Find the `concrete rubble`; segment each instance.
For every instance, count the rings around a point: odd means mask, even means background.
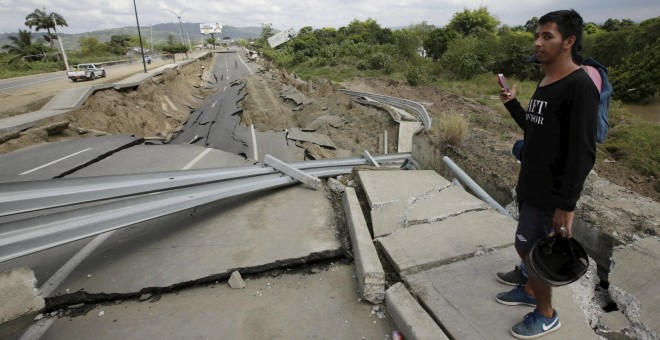
[[[356,194],[354,189],[349,187],[345,191],[343,201],[353,252],[356,264],[357,275],[360,288],[360,294],[362,298],[372,303],[377,304],[383,301],[385,293],[385,273],[379,259],[365,220]]]
[[[236,289],[242,289],[246,287],[246,285],[238,271],[234,271],[231,275],[229,280],[228,282],[231,288]]]
[[[656,237],[649,237],[635,242],[626,246],[618,247],[614,251],[609,279],[610,284],[608,289],[610,296],[617,306],[629,321],[629,327],[625,328],[626,333],[638,339],[660,339],[660,285],[657,278],[660,274],[660,239]]]
[[[6,336],[30,323],[45,307],[45,302],[36,286],[37,281],[32,270],[25,267],[20,267],[12,270],[0,273],[0,308],[0,337]]]

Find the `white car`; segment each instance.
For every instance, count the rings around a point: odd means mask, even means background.
[[[93,80],[99,77],[106,77],[106,73],[104,69],[94,64],[80,64],[76,66],[74,71],[67,72],[68,78],[75,82],[80,79],[89,80]]]

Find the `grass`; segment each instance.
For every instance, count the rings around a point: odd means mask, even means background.
[[[437,143],[445,142],[453,146],[460,146],[467,135],[468,131],[468,123],[466,118],[462,115],[451,110],[441,113],[441,117],[435,120],[431,128],[433,131],[433,135],[438,137]]]
[[[600,147],[608,152],[612,158],[645,175],[659,177],[660,175],[660,125],[644,121],[629,112],[620,102],[616,101],[611,104],[609,118],[610,126],[610,130],[604,144],[603,143]]]

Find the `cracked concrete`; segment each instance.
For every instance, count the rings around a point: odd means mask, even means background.
[[[610,285],[608,289],[610,296],[629,321],[630,327],[625,331],[637,339],[660,339],[660,286],[658,282],[660,278],[660,238],[650,237],[635,242],[627,246],[617,247],[614,251],[609,279]]]

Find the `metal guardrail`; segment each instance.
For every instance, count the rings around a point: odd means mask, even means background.
[[[191,170],[143,174],[25,182],[26,190],[20,191],[21,182],[0,186],[0,195],[5,201],[4,205],[14,200],[7,200],[3,189],[12,188],[8,195],[25,204],[31,199],[37,199],[39,192],[48,197],[42,206],[34,205],[27,211],[44,213],[37,216],[14,215],[15,219],[0,223],[0,263],[5,261],[78,240],[167,215],[226,198],[258,191],[295,184],[295,180],[271,169],[259,166],[247,166],[242,168]],[[350,173],[355,165],[368,165],[367,160],[360,158],[347,158],[302,162],[288,164],[312,176],[327,177]],[[399,167],[411,154],[392,154],[374,157],[382,166]],[[80,203],[95,202],[96,203],[63,211],[43,210]],[[114,180],[124,189],[114,191],[107,188]],[[150,176],[155,177],[154,183],[140,183]],[[195,174],[183,179],[185,172]],[[254,174],[255,170],[265,171],[261,175]],[[86,199],[74,199],[76,193]],[[219,173],[211,182],[213,172]],[[93,186],[94,181],[101,185]],[[177,176],[182,177],[178,183]]]
[[[432,121],[428,113],[423,105],[417,102],[401,98],[399,98],[383,95],[364,92],[359,92],[343,89],[345,90],[339,90],[342,92],[353,97],[368,97],[389,105],[411,110],[417,114],[426,129],[430,129]]]
[[[487,193],[473,180],[457,165],[448,157],[444,156],[442,160],[457,177],[463,183],[476,195],[484,201],[492,206],[496,209],[501,213],[507,216],[511,217],[510,213],[496,201]]]

